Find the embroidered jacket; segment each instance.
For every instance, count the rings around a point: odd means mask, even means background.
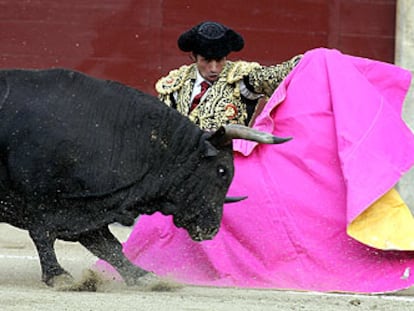
[[[212,85],[209,89],[206,95],[195,109],[190,112],[190,99],[197,75],[197,71],[196,64],[184,65],[177,69],[173,70],[166,76],[157,81],[156,88],[160,99],[166,104],[176,109],[181,113],[188,116],[194,123],[204,129],[213,129],[225,124],[234,123],[248,125],[251,118],[257,105],[258,100],[263,96],[270,97],[276,88],[298,62],[301,56],[296,56],[290,60],[283,63],[272,66],[262,66],[258,63],[254,62],[236,61],[237,62],[227,61],[217,80]]]

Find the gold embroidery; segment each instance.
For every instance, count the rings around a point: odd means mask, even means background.
[[[186,65],[170,72],[167,76],[160,79],[156,84],[156,89],[159,94],[159,98],[168,105],[172,106],[171,97],[175,93],[177,99],[176,108],[182,114],[188,116],[190,120],[199,126],[204,129],[213,129],[230,123],[247,124],[247,111],[246,106],[241,97],[239,83],[247,75],[249,83],[258,94],[264,94],[270,96],[281,82],[295,65],[293,59],[279,65],[265,67],[255,62],[235,61],[237,62],[227,61],[223,69],[218,78],[209,89],[206,96],[194,110],[189,113],[190,101],[193,85],[197,75],[196,64]]]
[[[226,115],[227,119],[232,120],[237,116],[238,112],[238,111],[237,107],[233,104],[227,104],[225,108],[225,117]]]
[[[170,71],[168,75],[158,80],[155,85],[155,88],[158,93],[162,95],[170,94],[177,91],[182,87],[184,83],[190,79],[196,79],[195,63],[190,65],[184,65],[177,69]]]
[[[243,77],[248,75],[252,70],[261,68],[261,66],[259,63],[253,62],[238,61],[231,64],[233,65],[228,69],[227,80],[227,82],[231,84],[241,80]]]
[[[248,77],[249,84],[252,86],[255,92],[260,94],[264,94],[269,97],[271,96],[276,88],[295,66],[300,58],[300,56],[296,56],[291,59],[283,63],[267,67],[263,66],[257,67],[250,71]]]

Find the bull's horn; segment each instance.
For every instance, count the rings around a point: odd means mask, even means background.
[[[279,137],[275,136],[269,133],[264,132],[245,126],[237,124],[231,124],[225,126],[225,134],[227,138],[234,139],[242,139],[254,141],[261,143],[270,144],[278,144],[286,142],[292,139],[291,137],[285,137],[287,138]]]
[[[247,196],[241,196],[239,197],[226,197],[224,203],[232,203],[241,201],[247,198]]]

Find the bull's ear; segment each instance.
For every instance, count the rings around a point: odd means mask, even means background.
[[[205,140],[204,151],[205,158],[206,157],[214,157],[218,155],[218,150],[207,140]]]
[[[227,135],[226,132],[226,128],[223,126],[222,126],[219,128],[214,132],[211,135],[208,139],[208,141],[210,141],[212,145],[218,148],[222,146],[228,145],[232,143],[231,142],[232,138]]]

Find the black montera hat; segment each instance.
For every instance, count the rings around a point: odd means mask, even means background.
[[[180,35],[178,39],[178,46],[182,51],[195,53],[209,59],[219,59],[226,56],[233,51],[240,51],[244,46],[244,41],[242,36],[228,27],[216,22],[207,21],[197,25]]]

